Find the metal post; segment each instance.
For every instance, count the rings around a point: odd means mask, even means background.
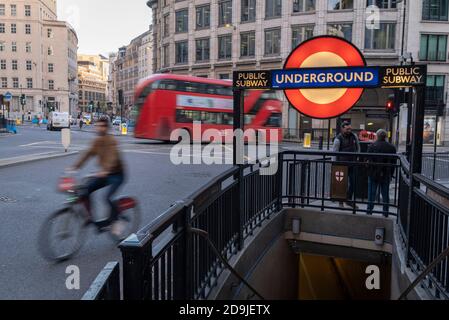
[[[434,142],[434,147],[433,154],[434,152],[433,159],[433,172],[432,177],[435,182],[436,168],[436,162],[438,143],[438,123],[439,117],[440,116],[436,115],[435,127]]]
[[[327,150],[330,151],[330,147],[331,131],[331,121],[329,118],[328,123],[328,137],[327,146]]]
[[[413,205],[414,188],[419,186],[419,182],[415,181],[414,174],[422,172],[422,164],[423,142],[424,120],[425,104],[426,86],[416,87],[416,97],[412,115],[413,131],[413,137],[411,146],[410,163],[410,175],[409,177],[410,183],[407,216],[407,247],[406,252],[407,256],[406,260],[408,265],[410,256],[410,240],[411,236],[410,234],[411,216]]]
[[[410,162],[411,160],[410,155],[411,157],[411,146],[412,140],[411,142],[412,128],[412,119],[413,103],[413,99],[414,95],[413,92],[413,88],[409,88],[409,91],[407,97],[408,98],[407,105],[407,127],[406,148],[406,152],[408,161]]]
[[[234,89],[234,121],[233,156],[233,162],[234,166],[238,166],[238,173],[236,177],[237,181],[236,200],[236,207],[234,219],[234,223],[235,229],[238,233],[237,250],[241,250],[243,247],[244,238],[243,233],[243,220],[242,220],[244,201],[244,195],[243,180],[244,176],[243,151],[242,149],[244,144],[243,138],[244,122],[244,90]]]

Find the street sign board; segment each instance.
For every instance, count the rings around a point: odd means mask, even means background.
[[[6,92],[4,96],[4,100],[5,102],[9,102],[12,101],[12,94],[10,92]]]
[[[358,102],[366,88],[399,88],[426,85],[427,69],[426,65],[400,66],[367,66],[363,55],[358,48],[346,40],[338,37],[330,36],[319,36],[306,41],[299,45],[288,57],[283,69],[279,70],[249,71],[237,71],[233,73],[234,83],[234,90],[259,89],[265,89],[284,90],[286,96],[291,105],[304,115],[317,119],[326,119],[335,118],[347,112]]]

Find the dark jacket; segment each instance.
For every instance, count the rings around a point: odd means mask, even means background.
[[[380,157],[375,157],[370,157],[368,162],[373,163],[384,164],[392,164],[390,165],[370,165],[369,168],[368,173],[371,178],[378,182],[390,182],[394,171],[394,166],[393,166],[396,161],[396,159],[379,156]],[[396,148],[390,143],[386,141],[377,141],[371,145],[368,149],[368,153],[385,154],[396,154],[397,152]]]
[[[360,153],[360,143],[358,137],[353,133],[352,133],[348,135],[339,134],[336,138],[334,142],[333,151],[336,152],[359,153]],[[338,156],[336,160],[339,161],[355,161],[356,159],[355,157],[347,156]]]

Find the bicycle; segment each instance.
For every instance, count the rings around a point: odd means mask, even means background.
[[[62,262],[70,259],[79,252],[86,238],[85,234],[89,226],[94,226],[99,234],[108,232],[114,241],[118,242],[122,241],[133,233],[137,232],[140,222],[140,212],[138,203],[134,198],[128,197],[123,197],[115,201],[115,204],[118,209],[118,220],[113,222],[109,219],[102,221],[93,221],[92,214],[89,204],[82,196],[88,181],[92,176],[85,177],[82,183],[78,184],[73,176],[65,176],[60,179],[58,186],[58,191],[70,195],[66,202],[65,207],[50,215],[45,221],[40,230],[38,242],[38,248],[43,257],[49,261]],[[110,230],[114,223],[120,223],[127,226],[119,235],[114,235]]]

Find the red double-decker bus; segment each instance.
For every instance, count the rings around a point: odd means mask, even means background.
[[[135,120],[135,138],[166,141],[170,141],[172,132],[178,129],[186,129],[194,141],[199,140],[193,137],[193,122],[201,122],[201,138],[205,130],[216,129],[223,135],[227,137],[231,135],[226,141],[232,141],[233,117],[233,99],[232,82],[224,80],[218,80],[171,74],[156,74],[140,82],[136,88],[135,95],[136,104],[133,111]],[[275,91],[259,91],[253,90],[246,93],[244,106],[245,112],[245,129],[269,129],[277,131],[277,141],[282,139],[281,129],[282,119],[282,104]],[[270,130],[266,130],[265,136],[258,138],[271,143],[275,136],[270,134]],[[202,138],[202,142],[209,142]]]

